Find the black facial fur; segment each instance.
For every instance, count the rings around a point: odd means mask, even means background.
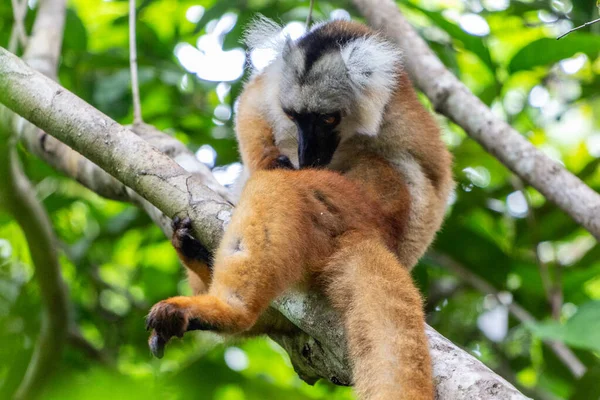
[[[298,154],[299,168],[315,168],[327,166],[331,160],[339,144],[340,140],[338,133],[335,129],[339,123],[341,118],[341,113],[337,112],[329,114],[323,114],[306,112],[298,113],[288,110],[284,110],[289,117],[293,120],[297,127],[298,131]],[[335,121],[332,123],[327,123],[331,120]]]

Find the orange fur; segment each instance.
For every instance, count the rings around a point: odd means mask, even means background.
[[[364,177],[367,171],[361,171],[364,162],[360,167],[343,175],[334,171],[318,170],[289,171],[279,170],[256,172],[248,182],[216,254],[212,283],[207,294],[191,297],[175,297],[156,304],[151,313],[151,317],[166,321],[177,321],[180,336],[191,320],[201,321],[202,326],[224,333],[243,333],[253,326],[275,297],[292,285],[307,280],[323,288],[343,317],[347,331],[357,393],[364,399],[388,399],[393,398],[432,399],[431,368],[425,335],[421,300],[407,270],[403,268],[394,254],[397,226],[387,221],[380,203],[368,195],[380,185],[365,189],[348,177]],[[397,221],[403,221],[402,212]]]

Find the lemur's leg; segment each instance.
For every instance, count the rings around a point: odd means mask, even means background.
[[[333,257],[325,272],[329,277],[326,292],[332,303],[342,314],[347,336],[350,358],[353,362],[353,373],[355,389],[361,400],[433,399],[433,385],[428,343],[424,330],[424,316],[421,297],[411,278],[409,271],[400,264],[395,256],[378,240],[349,234],[345,237],[346,242]]]
[[[153,330],[150,340],[151,351],[161,357],[165,343],[173,336],[181,337],[188,329],[211,330],[224,333],[241,333],[250,329],[276,296],[304,276],[305,254],[311,250],[306,242],[313,237],[306,231],[311,228],[306,223],[306,216],[302,209],[306,206],[302,189],[297,187],[278,171],[269,171],[257,178],[251,178],[247,184],[239,204],[234,213],[215,257],[211,283],[207,294],[189,297],[174,297],[160,302],[152,308],[147,318],[147,327]],[[184,251],[182,257],[191,258]]]

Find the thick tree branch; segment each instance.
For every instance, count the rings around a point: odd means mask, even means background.
[[[142,139],[110,119],[52,81],[37,74],[12,54],[0,48],[0,101],[47,132],[51,133],[112,174],[152,203],[168,216],[188,214],[193,219],[196,235],[211,249],[215,248],[231,215],[232,206],[199,183],[197,179]],[[287,350],[298,373],[309,381],[321,377],[343,384],[351,383],[343,333],[337,314],[316,294],[289,292],[275,302],[276,308],[306,333],[289,338],[275,337]],[[429,327],[428,333],[434,366],[438,398],[458,399],[475,398],[526,398],[515,389],[477,360],[445,339]]]
[[[405,67],[417,85],[429,98],[437,111],[445,115],[460,126],[489,152],[499,159],[502,163],[557,205],[593,235],[596,239],[600,239],[600,195],[593,190],[576,177],[536,148],[508,124],[495,116],[490,109],[466,88],[445,66],[404,18],[392,0],[352,0],[372,26],[382,31],[399,44],[404,53]]]
[[[56,79],[58,62],[62,45],[65,16],[66,0],[46,0],[40,2],[35,22],[32,30],[31,39],[24,53],[23,57],[32,68],[53,79]]]
[[[40,130],[34,125],[16,114],[13,119],[13,128],[21,137],[22,141],[29,151],[48,163],[57,170],[75,179],[91,190],[104,197],[115,200],[133,202],[141,206],[144,200],[120,182],[83,156],[55,138]],[[166,154],[188,171],[198,176],[201,181],[212,190],[229,201],[233,201],[233,197],[228,190],[218,183],[208,168],[198,160],[190,150],[176,139],[148,125],[142,123],[130,128],[138,135],[160,151]]]
[[[90,160],[94,162],[170,216],[185,212],[196,222],[196,233],[201,241],[210,248],[214,249],[222,233],[225,223],[229,221],[231,210],[230,204],[204,186],[199,178],[186,172],[173,161],[141,138],[104,115],[54,82],[36,72],[4,49],[0,49],[0,101],[7,106],[46,131],[50,132],[80,153],[84,153]]]
[[[60,356],[67,337],[69,316],[69,308],[66,288],[62,276],[56,248],[55,238],[49,218],[42,206],[37,200],[33,189],[20,167],[16,150],[14,137],[11,137],[9,127],[3,122],[6,109],[1,109],[0,114],[0,183],[0,205],[9,211],[24,232],[35,269],[35,276],[40,289],[44,309],[41,331],[24,378],[15,395],[16,400],[34,398],[51,375]]]

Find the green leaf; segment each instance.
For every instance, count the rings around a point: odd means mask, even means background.
[[[574,347],[595,351],[600,351],[600,314],[600,301],[592,301],[582,305],[574,316],[569,319],[566,324],[562,325],[556,322],[549,322],[534,324],[529,326],[533,333],[542,339],[557,340]]]
[[[575,387],[575,391],[568,400],[577,400],[596,399],[600,398],[600,385],[597,384],[600,380],[600,365],[595,365],[587,371],[585,375],[581,378]]]
[[[586,33],[574,33],[559,40],[548,38],[539,39],[527,45],[517,52],[509,64],[509,72],[512,73],[523,70],[529,70],[535,67],[548,65],[573,56],[578,53],[584,53],[593,59],[600,54],[600,36]]]
[[[68,9],[66,15],[65,32],[63,45],[64,51],[68,50],[77,51],[85,51],[87,48],[87,41],[88,37],[86,28],[81,20],[75,11],[71,9]]]
[[[439,28],[445,31],[454,39],[463,43],[465,49],[475,54],[485,65],[489,67],[492,72],[495,68],[487,45],[481,37],[470,35],[457,25],[444,18],[440,12],[429,11],[407,2],[406,5],[419,11],[424,14]]]

